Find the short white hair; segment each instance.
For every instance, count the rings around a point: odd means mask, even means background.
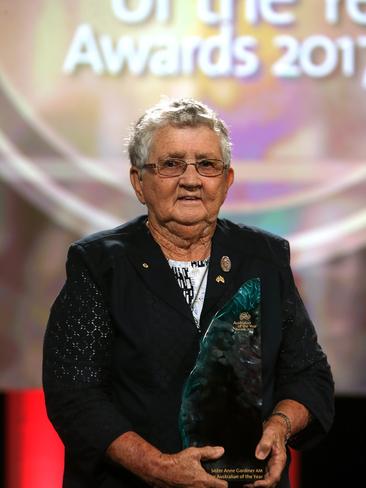
[[[144,113],[132,128],[128,140],[128,151],[131,165],[141,170],[148,160],[149,154],[154,133],[156,130],[165,126],[180,127],[192,127],[207,126],[217,133],[220,141],[221,151],[226,168],[230,166],[231,156],[231,143],[228,129],[226,125],[218,116],[215,112],[206,105],[198,101],[191,98],[171,99],[165,98]]]

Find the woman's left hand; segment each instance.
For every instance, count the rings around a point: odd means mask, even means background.
[[[279,418],[271,417],[264,425],[263,434],[257,446],[255,453],[257,458],[263,460],[268,457],[266,472],[264,479],[256,481],[255,483],[243,486],[250,488],[272,488],[276,487],[280,480],[287,459],[285,438],[286,434],[283,423]]]

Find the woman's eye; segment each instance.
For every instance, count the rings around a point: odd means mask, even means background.
[[[203,160],[199,161],[199,166],[203,168],[207,168],[214,167],[214,162],[210,160]]]
[[[162,162],[161,165],[164,168],[174,168],[181,165],[181,163],[179,160],[169,159]]]

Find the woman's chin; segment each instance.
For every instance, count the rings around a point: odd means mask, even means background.
[[[178,223],[182,225],[193,226],[193,225],[206,224],[207,222],[207,214],[203,212],[191,211],[192,212],[187,212],[181,213],[177,216],[176,221]]]

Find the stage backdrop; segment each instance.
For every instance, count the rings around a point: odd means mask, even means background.
[[[43,335],[50,307],[63,282],[66,251],[72,241],[91,232],[117,225],[143,212],[130,189],[124,139],[133,120],[163,96],[193,96],[212,106],[228,123],[233,137],[233,164],[237,178],[222,212],[222,216],[281,234],[290,240],[297,281],[333,368],[338,393],[366,393],[366,347],[365,301],[366,287],[366,168],[364,160],[366,152],[366,0],[215,0],[1,0],[0,5],[0,207],[1,214],[0,259],[1,279],[0,384],[2,390],[40,387],[41,355]]]

